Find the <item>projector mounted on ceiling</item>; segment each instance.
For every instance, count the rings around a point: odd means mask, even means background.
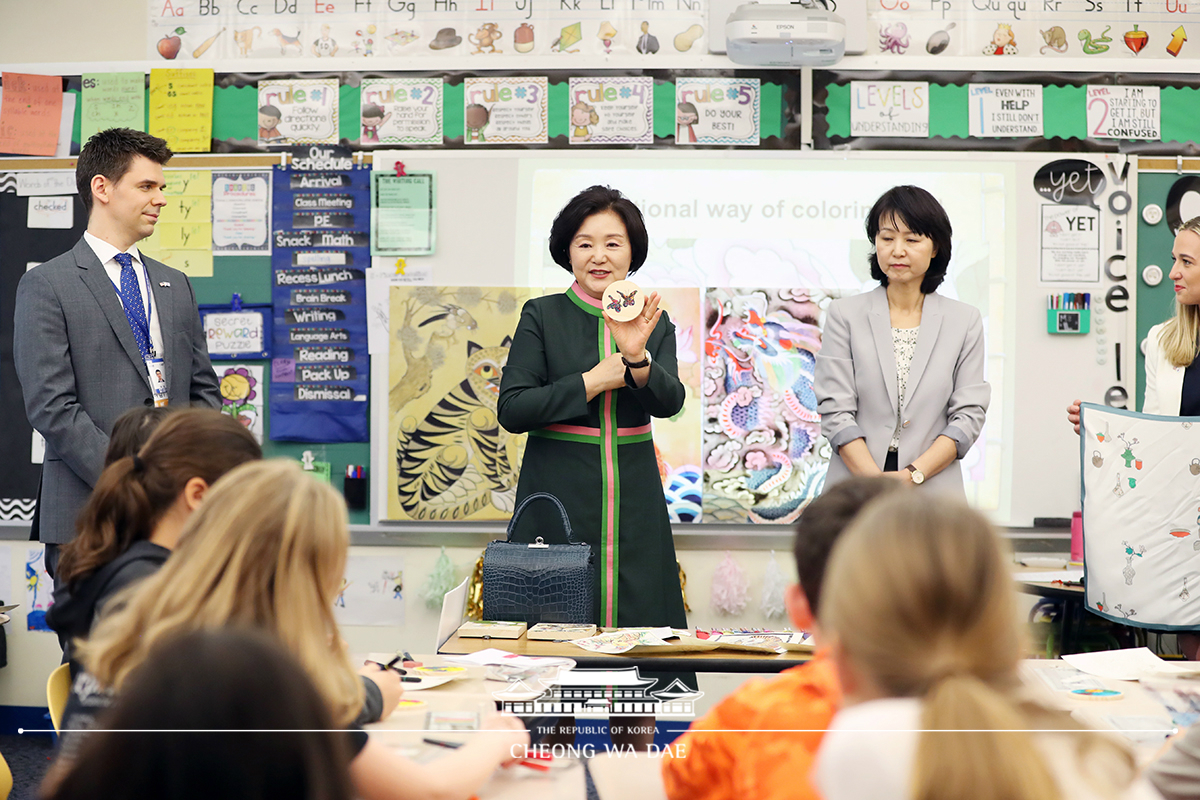
[[[831,66],[841,59],[845,51],[846,24],[841,17],[826,10],[792,4],[784,5],[751,3],[739,6],[728,18],[725,27],[727,55],[735,63],[756,66]]]

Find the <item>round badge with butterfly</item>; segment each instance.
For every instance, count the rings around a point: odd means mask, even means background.
[[[619,280],[609,285],[605,291],[603,299],[604,309],[608,316],[615,321],[626,322],[632,320],[640,314],[644,308],[646,300],[644,291],[634,282],[627,280]]]

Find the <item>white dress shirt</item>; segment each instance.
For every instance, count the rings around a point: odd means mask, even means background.
[[[149,331],[152,346],[161,357],[163,353],[163,345],[157,303],[149,302],[150,294],[149,277],[137,248],[134,244],[128,251],[133,260],[133,271],[137,280],[143,303],[143,312],[150,306]],[[95,236],[89,232],[84,232],[84,238],[103,266],[115,289],[119,302],[121,298],[119,291],[121,266],[114,258],[120,251],[113,245]]]

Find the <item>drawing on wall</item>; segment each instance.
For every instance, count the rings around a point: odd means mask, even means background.
[[[347,560],[342,586],[334,605],[334,615],[339,625],[402,626],[405,620],[405,607],[403,589],[403,558],[395,556],[362,556],[350,555]]]
[[[225,369],[220,377],[219,384],[222,399],[221,412],[228,414],[238,421],[252,433],[261,445],[263,438],[263,365],[245,365]]]
[[[496,411],[500,383],[520,309],[529,294],[528,290],[468,287],[392,286],[390,312],[391,343],[389,360],[388,443],[394,443],[395,458],[389,458],[388,519],[450,520],[507,518],[513,510],[524,437],[511,435],[499,425]]]
[[[703,419],[701,396],[702,323],[700,290],[696,288],[666,288],[657,290],[661,297],[660,306],[665,309],[675,327],[677,366],[678,375],[686,390],[684,406],[673,418],[653,420],[653,438],[669,514],[672,522],[700,522],[702,514],[701,430]]]
[[[44,546],[28,548],[25,563],[25,604],[27,611],[27,629],[31,631],[52,632],[46,622],[46,612],[53,603],[52,597],[54,588],[52,580],[44,569]]]
[[[703,401],[704,512],[706,521],[736,522],[791,523],[821,490],[829,459],[828,446],[817,447],[820,428],[813,385],[816,353],[820,350],[819,318],[821,294],[807,289],[710,289],[706,290]]]

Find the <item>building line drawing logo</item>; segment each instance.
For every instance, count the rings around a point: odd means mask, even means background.
[[[653,692],[647,690],[656,683],[656,678],[643,678],[637,666],[619,669],[561,669],[556,672],[536,676],[538,686],[532,686],[523,679],[515,679],[504,689],[493,693],[494,697],[502,702],[502,712],[521,715],[632,716],[652,715],[659,717],[694,718],[696,702],[705,692],[690,689],[677,678],[664,688]]]

